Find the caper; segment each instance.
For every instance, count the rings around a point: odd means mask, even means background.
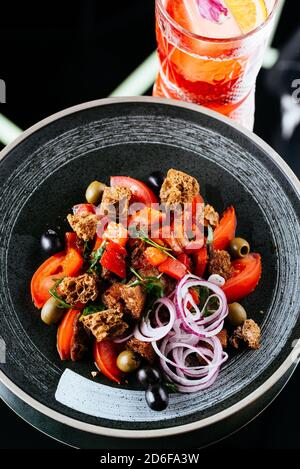
[[[42,321],[48,325],[54,324],[60,321],[64,313],[64,309],[63,308],[59,308],[59,304],[57,300],[51,296],[44,305],[41,311],[41,317]]]
[[[130,350],[125,350],[119,354],[117,358],[117,367],[122,371],[126,373],[132,372],[136,370],[140,365],[140,360],[138,356],[133,352]]]
[[[232,325],[237,326],[241,325],[247,318],[247,314],[246,311],[242,305],[236,302],[235,302],[228,305],[228,318]]]
[[[87,202],[96,205],[100,203],[106,185],[98,181],[94,181],[87,187],[85,195]]]
[[[232,256],[236,258],[242,258],[249,254],[250,250],[250,246],[247,240],[237,237],[230,241],[229,247],[229,251]]]

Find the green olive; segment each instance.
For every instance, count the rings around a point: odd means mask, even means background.
[[[42,321],[48,325],[54,324],[58,322],[62,317],[64,313],[64,309],[63,308],[59,308],[59,304],[57,300],[51,296],[44,305],[41,311],[41,317]]]
[[[140,365],[140,360],[138,356],[133,352],[130,350],[125,350],[118,355],[117,360],[117,367],[122,371],[126,373],[132,372],[136,370]]]
[[[236,302],[235,302],[228,305],[228,310],[229,310],[228,314],[228,318],[232,325],[237,326],[241,325],[247,318],[247,314],[246,311],[242,305]]]
[[[247,240],[237,237],[233,239],[232,239],[229,245],[229,251],[232,256],[236,258],[242,258],[249,254],[250,250],[250,246]]]
[[[96,205],[100,203],[106,185],[98,181],[94,181],[87,187],[85,195],[87,202]]]

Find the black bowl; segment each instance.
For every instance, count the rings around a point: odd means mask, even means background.
[[[242,412],[251,403],[259,400],[292,370],[297,354],[293,348],[299,336],[300,270],[299,182],[280,157],[256,136],[233,124],[223,117],[194,105],[150,98],[125,98],[103,100],[80,105],[54,115],[31,128],[2,152],[0,166],[1,189],[0,254],[1,303],[0,330],[6,345],[6,362],[1,365],[0,377],[5,386],[28,405],[53,420],[90,434],[142,439],[169,436],[218,425]],[[248,312],[262,327],[262,347],[257,351],[247,350],[233,356],[224,366],[215,384],[205,391],[189,395],[171,394],[169,409],[156,414],[145,405],[143,392],[113,385],[104,378],[96,381],[91,378],[92,360],[79,363],[61,362],[56,352],[55,327],[48,327],[40,321],[40,314],[32,305],[29,288],[32,273],[43,260],[39,247],[39,237],[48,228],[65,229],[65,215],[73,205],[83,200],[86,187],[94,178],[108,183],[110,175],[128,175],[143,180],[154,170],[166,171],[171,167],[185,171],[199,179],[203,196],[220,211],[233,204],[237,209],[238,234],[249,240],[253,250],[262,253],[263,274],[258,288],[244,301]]]

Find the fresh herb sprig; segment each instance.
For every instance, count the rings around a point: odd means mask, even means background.
[[[106,241],[104,240],[98,249],[92,253],[92,256],[91,263],[87,272],[88,273],[96,272],[99,276],[101,273],[101,268],[100,261],[105,249]]]
[[[64,301],[64,299],[58,294],[57,289],[57,288],[62,281],[64,279],[58,279],[53,286],[49,291],[50,295],[57,300],[58,304],[57,306],[60,308],[65,309],[81,309],[73,305],[71,305]]]
[[[173,259],[177,259],[169,252],[173,250],[159,244],[152,240],[141,230],[136,229],[136,227],[129,227],[129,232],[131,237],[139,239],[143,241],[147,244],[160,250]]]
[[[85,307],[82,312],[82,316],[86,316],[92,314],[94,314],[98,312],[103,311],[106,309],[105,305],[101,303],[102,304],[91,304]]]
[[[143,277],[132,267],[130,267],[130,271],[138,278],[128,286],[133,287],[139,285],[143,286],[144,290],[147,294],[147,299],[145,307],[145,311],[149,311],[152,307],[154,302],[158,299],[164,297],[164,285],[161,279],[163,272],[157,276],[153,276]]]

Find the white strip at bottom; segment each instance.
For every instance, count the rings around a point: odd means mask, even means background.
[[[119,421],[139,422],[144,421],[158,421],[172,419],[186,414],[186,409],[183,409],[182,395],[178,394],[171,394],[169,407],[165,411],[159,412],[152,411],[146,404],[143,391],[136,391],[110,387],[85,378],[69,369],[66,369],[60,379],[55,395],[56,400],[60,403],[72,409],[88,415],[110,420]]]

